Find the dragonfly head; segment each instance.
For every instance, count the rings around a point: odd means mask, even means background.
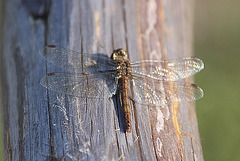
[[[111,56],[111,60],[112,59],[119,62],[120,61],[127,61],[128,59],[128,54],[124,49],[120,48],[115,50],[114,50]]]

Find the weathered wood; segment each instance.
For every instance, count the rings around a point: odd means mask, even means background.
[[[192,55],[192,0],[172,0],[168,1],[154,0],[128,0],[78,0],[43,0],[39,1],[19,0],[5,0],[3,7],[3,41],[2,64],[2,81],[4,150],[5,160],[142,160],[203,160],[199,138],[196,116],[193,103],[174,104],[168,107],[149,108],[145,106],[135,104],[131,106],[132,128],[132,133],[123,133],[121,129],[123,128],[120,112],[117,103],[106,94],[103,100],[83,100],[49,91],[38,83],[45,74],[62,70],[48,63],[40,56],[39,52],[46,44],[53,44],[63,46],[70,49],[87,53],[101,53],[110,56],[113,49],[120,48],[127,49],[130,55],[130,60],[151,59],[171,59]]]

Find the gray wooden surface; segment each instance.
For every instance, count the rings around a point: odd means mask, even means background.
[[[3,4],[3,44],[1,66],[2,64],[2,86],[4,150],[5,160],[25,160],[29,161],[38,160],[167,160],[203,160],[194,105],[194,103],[183,103],[165,107],[150,108],[136,104],[131,106],[132,124],[132,133],[123,134],[120,112],[117,103],[106,94],[103,100],[81,100],[77,98],[66,96],[46,89],[39,84],[42,77],[51,72],[64,71],[47,62],[40,56],[39,52],[46,44],[52,44],[87,53],[100,53],[110,56],[113,49],[120,48],[127,49],[130,54],[130,60],[151,59],[173,59],[192,55],[192,30],[193,0],[170,0],[164,1],[154,0],[44,0],[5,0]]]

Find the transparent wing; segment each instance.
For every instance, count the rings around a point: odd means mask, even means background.
[[[192,57],[186,57],[188,58],[184,58],[172,60],[145,60],[131,63],[131,70],[134,75],[145,76],[151,78],[167,81],[175,81],[181,79],[186,78],[195,74],[200,71],[204,68],[204,63],[200,59]]]
[[[95,75],[76,74],[66,73],[51,73],[47,75],[41,79],[41,85],[51,90],[65,94],[71,95],[83,98],[100,98],[104,96],[104,93],[105,89],[109,90],[110,94],[115,94],[117,87],[116,81],[114,75],[115,77],[115,73],[109,73],[103,73]]]
[[[108,70],[112,70],[116,69],[117,64],[105,55],[101,54],[86,54],[67,49],[59,46],[51,45],[49,45],[42,49],[40,53],[44,58],[50,62],[54,63],[57,66],[70,71],[72,72],[79,71],[77,72],[87,71],[102,71],[108,69]]]
[[[134,76],[134,79],[131,80],[133,85],[134,94],[134,98],[133,99],[137,102],[141,104],[150,105],[168,105],[174,102],[183,101],[192,101],[197,100],[203,97],[203,90],[199,87],[197,85],[188,83],[180,82],[165,82],[154,79]]]

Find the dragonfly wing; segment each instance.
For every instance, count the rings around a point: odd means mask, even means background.
[[[61,47],[53,45],[48,45],[40,52],[43,57],[50,62],[54,63],[57,66],[70,71],[73,72],[75,71],[86,72],[85,70],[90,71],[98,71],[111,70],[116,69],[117,64],[112,61],[111,59],[106,56],[102,54],[86,54],[78,52]]]
[[[66,94],[83,98],[101,98],[105,95],[104,94],[106,88],[111,94],[116,92],[117,86],[116,82],[114,79],[114,73],[108,73],[93,75],[78,74],[62,73],[50,73],[41,79],[41,85],[51,90],[65,94]]]
[[[184,58],[172,60],[145,60],[131,63],[131,70],[134,75],[142,75],[151,78],[153,78],[166,81],[175,81],[177,80],[186,78],[195,74],[200,71],[204,68],[204,64],[203,61],[197,58],[191,57],[186,57],[188,58]]]
[[[145,105],[162,105],[168,103],[166,102],[165,93],[164,95],[163,90],[161,91],[162,90],[155,91],[150,84],[145,82],[142,80],[136,79],[132,79],[133,91],[134,91],[132,95],[133,95],[133,100],[138,103]]]
[[[187,101],[192,101],[197,100],[203,97],[203,91],[201,88],[194,84],[181,82],[166,82],[153,79],[146,77],[135,77],[132,81],[134,92],[134,100],[139,103],[141,104],[152,105],[168,105],[174,103],[172,102]]]

